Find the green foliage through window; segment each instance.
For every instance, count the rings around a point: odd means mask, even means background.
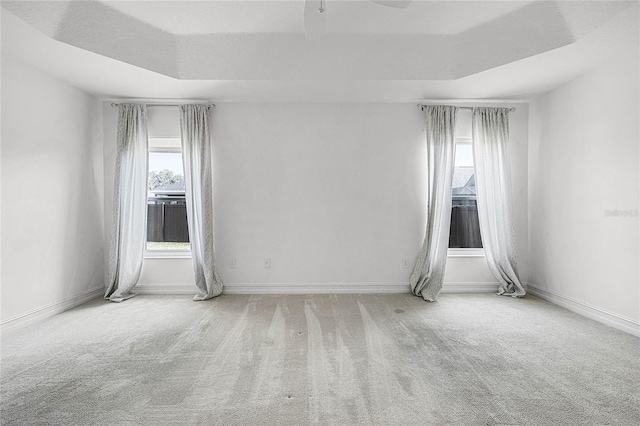
[[[160,187],[171,185],[178,182],[182,182],[185,178],[180,174],[175,174],[173,171],[166,169],[159,171],[149,171],[148,185],[148,189],[153,190]]]

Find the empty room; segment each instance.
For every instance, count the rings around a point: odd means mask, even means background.
[[[221,1],[1,0],[0,303],[0,425],[637,425],[640,421],[640,1],[225,0]]]

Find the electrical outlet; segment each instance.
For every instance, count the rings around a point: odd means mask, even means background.
[[[264,268],[271,268],[271,258],[264,258],[263,265]]]
[[[407,269],[409,268],[409,259],[404,258],[403,260],[402,258],[402,268]]]
[[[237,264],[237,262],[235,257],[233,257],[229,259],[229,268],[233,269],[236,268]]]

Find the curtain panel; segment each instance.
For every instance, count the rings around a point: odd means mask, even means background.
[[[189,237],[196,285],[200,292],[193,297],[195,301],[206,300],[222,294],[223,284],[217,272],[216,267],[214,248],[212,170],[211,146],[209,124],[209,107],[205,105],[180,105],[181,134],[185,180],[185,194]]]
[[[431,105],[425,107],[426,121],[427,166],[428,170],[427,215],[425,238],[410,279],[411,288],[414,295],[423,297],[425,301],[434,301],[442,288],[449,241],[452,198],[452,181],[454,168],[455,150],[455,127],[458,108],[451,106]]]
[[[508,146],[509,138],[509,108],[473,108],[472,127],[477,197],[478,214],[482,241],[488,266],[500,283],[498,294],[520,297],[526,293],[517,273],[517,260],[512,220],[510,162]]]
[[[147,132],[147,110],[145,105],[131,104],[119,104],[119,109],[113,207],[113,222],[105,298],[115,302],[120,302],[135,295],[131,291],[137,283],[140,275],[146,238],[147,180],[148,143]]]

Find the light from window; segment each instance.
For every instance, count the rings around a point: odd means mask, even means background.
[[[178,144],[178,148],[170,146],[161,147],[155,146],[150,140],[148,171],[147,247],[147,251],[186,251],[190,250],[185,199],[185,186],[181,152]]]
[[[455,165],[452,186],[452,203],[449,248],[482,248],[482,243],[480,233],[476,197],[475,174],[474,167],[472,146],[470,141],[462,140],[458,139],[456,146]]]

